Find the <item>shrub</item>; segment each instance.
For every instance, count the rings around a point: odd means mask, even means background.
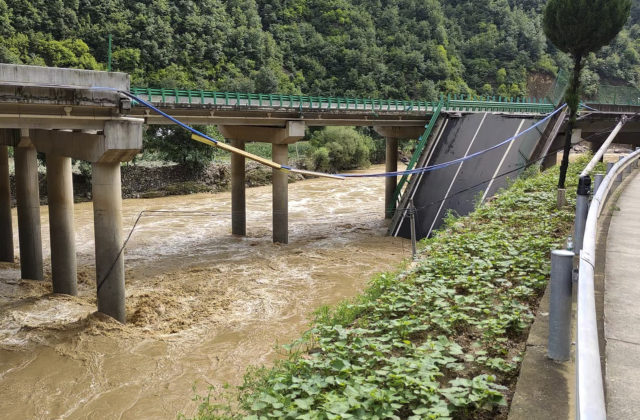
[[[311,138],[311,147],[316,150],[312,150],[310,166],[315,169],[335,172],[340,170],[351,169],[368,166],[370,163],[369,159],[371,152],[375,147],[373,140],[368,136],[362,134],[351,127],[328,127],[320,131],[315,132]]]

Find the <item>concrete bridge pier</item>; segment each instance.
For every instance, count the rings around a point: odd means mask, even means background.
[[[122,208],[120,161],[103,163],[96,162],[92,163],[92,189],[94,217],[96,270],[98,311],[106,314],[123,323],[126,321],[125,300],[124,255],[122,255],[121,248],[123,243],[121,214]]]
[[[277,243],[288,244],[288,173],[277,169],[272,169],[272,205],[273,243]],[[288,165],[288,144],[272,144],[272,158],[274,162],[284,165]]]
[[[9,173],[8,146],[0,144],[0,261],[5,262],[14,262],[13,237],[11,206],[10,182]]]
[[[53,292],[62,294],[77,295],[77,272],[75,238],[74,221],[74,207],[72,169],[71,158],[50,153],[46,156],[47,176],[47,183],[51,252],[51,261]]]
[[[424,128],[420,127],[409,127],[379,126],[374,128],[377,133],[386,138],[385,172],[396,172],[398,169],[398,141],[401,139],[417,139],[424,133]],[[392,219],[395,210],[394,195],[397,185],[397,177],[385,177],[385,219]]]
[[[225,138],[231,140],[233,145],[237,147],[249,141],[267,142],[272,144],[272,161],[285,165],[288,161],[288,145],[296,142],[305,136],[305,123],[300,121],[288,121],[284,127],[249,126],[229,125],[219,125],[218,129]],[[272,210],[273,232],[273,243],[288,243],[288,175],[282,171],[274,169],[272,178],[273,190],[273,206]],[[240,235],[246,235],[246,215],[244,169],[245,158],[232,155],[232,233]]]
[[[246,198],[245,175],[245,157],[238,154],[231,154],[231,205],[232,227],[232,235],[246,236]],[[237,140],[231,139],[232,146],[242,150],[246,149],[244,140]]]
[[[71,171],[71,158],[92,162],[92,187],[94,218],[96,271],[98,310],[124,323],[126,319],[125,306],[125,287],[122,227],[122,201],[120,168],[121,162],[131,160],[142,147],[142,120],[107,121],[98,133],[49,130],[31,130],[31,137],[38,150],[47,154],[48,181],[50,206],[52,260],[52,268],[55,292],[74,294],[76,287],[75,236],[73,230],[73,195]]]
[[[14,149],[17,209],[18,221],[21,274],[22,279],[43,280],[43,264],[41,230],[37,151],[30,138],[28,130],[22,129],[19,143]]]
[[[392,219],[395,207],[394,198],[394,194],[397,187],[397,177],[385,177],[385,219]],[[392,138],[387,138],[386,144],[385,172],[396,172],[398,167],[397,163],[398,159],[398,139]]]

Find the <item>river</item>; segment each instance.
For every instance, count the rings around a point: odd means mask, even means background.
[[[50,281],[41,282],[20,280],[19,264],[0,263],[0,417],[15,419],[108,419],[175,418],[178,413],[192,415],[197,404],[191,400],[195,393],[206,394],[209,385],[240,384],[248,366],[272,363],[278,355],[276,344],[287,344],[306,330],[314,309],[356,295],[374,273],[392,269],[410,255],[410,245],[405,239],[385,237],[386,226],[383,220],[384,180],[375,178],[343,181],[315,179],[289,184],[290,216],[290,245],[278,245],[271,242],[271,186],[247,189],[247,238],[230,236],[230,193],[225,193],[124,200],[123,223],[127,235],[141,211],[155,210],[160,212],[143,214],[127,246],[125,256],[128,322],[125,326],[95,312],[95,282],[93,264],[93,216],[91,202],[75,205],[75,218],[79,279],[79,297],[52,295]],[[41,207],[46,276],[50,279],[47,207]],[[18,240],[14,210],[16,256]],[[369,170],[384,171],[378,165]]]

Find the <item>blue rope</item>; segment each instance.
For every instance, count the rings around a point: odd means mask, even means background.
[[[373,174],[337,174],[346,178],[358,178],[383,177],[409,175],[424,173],[442,169],[456,164],[461,163],[487,153],[516,140],[528,132],[543,124],[565,107],[566,103],[553,112],[549,114],[543,119],[525,130],[491,147],[474,153],[467,156],[450,161],[430,166],[415,168],[410,170]]]
[[[543,124],[564,108],[567,104],[564,104],[557,109],[538,122],[527,129],[489,148],[474,153],[465,157],[456,159],[451,161],[425,167],[421,167],[410,170],[372,174],[337,174],[336,176],[348,178],[395,177],[405,175],[411,175],[429,172],[445,168],[456,164],[461,163],[487,153],[516,140],[528,132]],[[107,87],[93,87],[92,90],[106,90],[118,92],[141,104],[185,129],[212,142],[214,144],[220,142],[195,129],[160,110],[150,103],[134,95],[129,92]],[[283,165],[282,168],[288,170],[295,171],[296,169]],[[314,173],[310,171],[305,171],[308,173]]]

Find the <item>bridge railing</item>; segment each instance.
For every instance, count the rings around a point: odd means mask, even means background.
[[[640,106],[640,89],[627,86],[616,86],[600,85],[598,88],[597,93],[591,97],[586,99],[587,102],[612,105],[631,105]]]
[[[430,112],[438,102],[425,101],[389,100],[361,98],[326,97],[318,96],[296,95],[264,94],[251,93],[181,90],[175,89],[132,88],[131,93],[151,102],[160,104],[211,105],[215,106],[289,108],[312,110],[348,110],[389,111],[403,111]]]
[[[175,105],[188,105],[260,108],[277,108],[307,110],[339,110],[395,112],[432,113],[441,102],[444,111],[488,112],[547,113],[553,111],[553,104],[545,100],[540,100],[533,98],[517,98],[477,96],[471,95],[450,95],[443,97],[438,101],[427,101],[332,97],[297,95],[266,94],[193,90],[145,88],[132,88],[130,93],[151,102],[168,106]]]
[[[582,248],[579,252],[579,267],[577,301],[577,336],[576,359],[576,418],[583,420],[587,419],[602,420],[606,419],[606,411],[599,345],[596,311],[594,280],[595,275],[597,223],[612,189],[618,185],[623,173],[627,173],[630,165],[634,164],[640,157],[640,150],[632,153],[614,165],[600,184],[592,199],[587,215],[582,243]]]

